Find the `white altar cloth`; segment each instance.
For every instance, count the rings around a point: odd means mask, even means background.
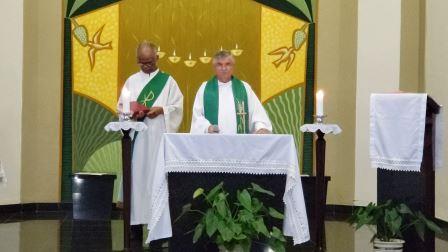
[[[233,173],[262,175],[267,174],[283,174],[287,176],[283,201],[285,205],[283,232],[286,236],[292,236],[295,244],[304,243],[310,239],[308,223],[297,156],[293,138],[291,135],[232,135],[210,134],[199,135],[170,133],[164,135],[159,151],[157,165],[153,178],[149,178],[148,185],[154,196],[151,205],[151,218],[148,227],[149,232],[147,242],[172,236],[171,218],[169,209],[167,172],[194,173]]]

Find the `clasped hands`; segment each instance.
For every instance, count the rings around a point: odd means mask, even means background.
[[[219,133],[219,127],[216,125],[210,125],[208,128],[208,133],[212,134],[216,134]],[[254,132],[256,134],[271,134],[271,133],[268,129],[262,128]]]
[[[152,119],[164,113],[163,108],[161,107],[152,107],[147,111],[138,111],[134,112],[133,117],[133,119],[140,120],[145,118],[146,117]]]

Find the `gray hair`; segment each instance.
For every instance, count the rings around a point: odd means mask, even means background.
[[[153,43],[145,40],[138,44],[138,45],[136,49],[136,56],[138,57],[140,52],[144,49],[148,48],[152,50],[155,54],[158,50],[158,47]]]
[[[230,51],[226,50],[220,50],[222,51],[218,51],[213,57],[213,59],[212,63],[215,64],[218,60],[230,57],[232,61],[232,63],[235,63],[235,59],[233,55],[232,55]]]

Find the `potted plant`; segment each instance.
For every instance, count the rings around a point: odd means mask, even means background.
[[[195,243],[202,237],[207,239],[216,244],[221,251],[240,251],[249,252],[253,243],[260,243],[265,244],[277,252],[285,251],[285,246],[286,240],[280,229],[274,226],[270,228],[266,225],[272,218],[277,219],[283,219],[283,214],[271,207],[266,206],[260,199],[259,196],[264,195],[271,197],[276,196],[272,192],[264,189],[253,182],[250,187],[237,191],[235,197],[230,197],[229,193],[223,188],[222,182],[206,193],[202,188],[196,189],[193,195],[194,205],[199,207],[191,208],[192,204],[188,204],[183,207],[182,213],[176,220],[182,217],[185,213],[190,212],[199,214],[200,218],[194,230],[193,243]]]
[[[375,251],[402,251],[404,243],[403,236],[403,232],[410,228],[414,228],[420,238],[424,240],[426,228],[436,233],[442,233],[441,228],[432,221],[425,217],[420,211],[416,212],[412,211],[408,206],[402,203],[398,204],[388,200],[386,203],[377,205],[378,204],[370,203],[365,207],[358,207],[354,212],[348,221],[357,229],[358,229],[366,225],[374,234],[371,240]]]

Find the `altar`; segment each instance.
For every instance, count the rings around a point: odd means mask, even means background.
[[[283,233],[287,236],[292,236],[294,244],[304,243],[310,239],[308,223],[297,156],[293,138],[291,135],[203,135],[181,134],[165,134],[161,143],[157,159],[157,165],[152,177],[148,184],[153,195],[151,205],[151,218],[148,224],[148,237],[146,242],[166,238],[173,237],[172,221],[178,216],[171,216],[170,209],[171,196],[169,191],[178,186],[171,181],[182,181],[179,187],[193,183],[193,187],[199,187],[202,180],[228,181],[233,187],[237,187],[241,177],[241,186],[245,186],[251,180],[266,177],[261,183],[265,186],[269,186],[269,182],[273,183],[274,191],[279,191],[277,187],[282,187],[282,194],[276,195],[276,199],[284,205]],[[192,179],[192,174],[198,174],[197,179]],[[181,179],[185,174],[185,180]],[[173,198],[178,196],[173,194]]]

